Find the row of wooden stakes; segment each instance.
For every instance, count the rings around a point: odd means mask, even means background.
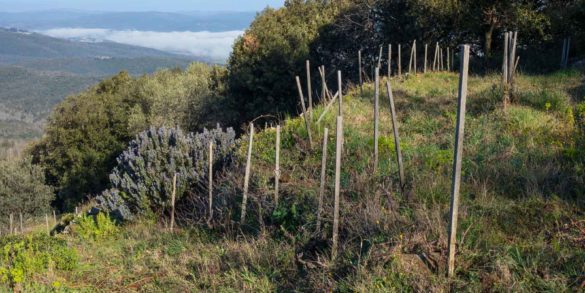
[[[467,91],[467,85],[469,62],[469,45],[462,45],[457,120],[452,182],[449,239],[448,276],[452,276],[454,272],[457,221],[461,175],[465,114]],[[325,67],[320,65],[319,70],[322,80],[324,110],[316,123],[319,123],[332,104],[337,100],[338,108],[336,123],[336,142],[333,225],[331,258],[335,259],[338,252],[340,191],[340,180],[342,164],[343,132],[343,98],[342,75],[341,71],[337,71],[338,91],[334,96],[330,92],[325,81]],[[312,112],[312,103],[310,69],[310,64],[307,60],[307,86],[309,106],[306,105],[300,78],[296,76],[296,83],[303,114],[302,112],[311,150],[313,147],[313,140],[311,132]],[[405,183],[403,162],[400,147],[400,141],[396,113],[390,80],[386,84],[391,110],[392,121],[400,180],[400,186],[404,187]],[[240,224],[245,224],[253,146],[254,132],[254,126],[251,122],[250,127],[242,200]],[[321,169],[321,177],[317,213],[317,232],[321,229],[323,203],[325,191],[328,136],[329,132],[328,128],[324,128]],[[379,123],[380,67],[376,67],[375,72],[374,117],[374,163],[376,167],[378,160],[378,133]],[[276,128],[275,179],[274,200],[277,205],[279,198],[280,160],[280,140],[281,128],[279,124]]]

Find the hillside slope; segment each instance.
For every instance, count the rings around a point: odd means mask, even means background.
[[[102,228],[87,228],[91,218],[79,218],[70,234],[56,236],[60,244],[46,255],[65,258],[50,270],[43,265],[25,272],[24,280],[17,285],[27,289],[57,288],[61,289],[123,291],[324,291],[445,291],[449,290],[490,291],[565,291],[582,289],[585,284],[585,212],[582,157],[583,133],[585,126],[585,77],[579,72],[561,72],[545,76],[518,76],[518,100],[505,112],[500,109],[499,76],[470,77],[460,216],[456,279],[449,281],[444,277],[455,120],[457,75],[452,73],[434,73],[393,81],[408,184],[403,193],[399,188],[387,96],[382,89],[380,165],[376,172],[372,167],[373,131],[372,84],[366,85],[363,98],[355,89],[344,100],[344,144],[341,186],[341,247],[339,260],[330,262],[330,244],[334,161],[328,160],[323,233],[314,232],[320,173],[320,146],[310,149],[302,118],[287,119],[283,125],[281,163],[281,203],[272,213],[275,128],[264,129],[255,136],[248,223],[241,230],[232,224],[215,230],[204,227],[184,227],[171,234],[162,224],[144,222],[113,229],[104,222]],[[236,164],[217,184],[217,195],[239,205],[247,138],[243,136]],[[335,156],[335,115],[331,109],[321,124],[314,125],[313,140],[320,143],[324,127],[330,128],[329,159]],[[321,105],[315,108],[315,120],[325,108]],[[233,219],[239,219],[238,210],[233,209]]]

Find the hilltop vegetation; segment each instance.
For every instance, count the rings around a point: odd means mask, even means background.
[[[329,243],[331,224],[334,161],[329,161],[323,227],[319,234],[315,229],[321,154],[318,147],[310,150],[302,118],[290,118],[282,123],[281,200],[277,207],[273,202],[274,128],[267,129],[255,135],[249,210],[243,236],[234,225],[239,216],[247,137],[242,138],[233,165],[216,176],[216,199],[233,203],[230,212],[218,213],[213,230],[204,225],[185,226],[170,234],[164,224],[142,221],[127,225],[118,232],[93,240],[85,240],[85,232],[76,232],[56,237],[67,242],[78,258],[71,268],[35,272],[26,278],[24,288],[76,288],[84,290],[177,291],[199,290],[272,291],[276,290],[335,291],[443,291],[449,289],[484,290],[557,291],[574,290],[581,286],[585,251],[583,244],[583,146],[585,119],[583,100],[583,74],[569,71],[545,76],[519,76],[518,82],[519,101],[505,112],[501,110],[497,76],[471,77],[469,84],[469,107],[466,130],[459,247],[456,279],[451,282],[444,278],[456,96],[457,74],[432,73],[393,82],[408,183],[404,193],[399,189],[388,102],[383,90],[381,120],[380,169],[372,172],[372,84],[367,84],[363,97],[353,88],[344,101],[345,138],[342,169],[341,254],[336,262],[330,262]],[[315,141],[321,140],[324,126],[334,130],[335,114],[329,111],[322,123],[315,126]],[[196,188],[190,191],[205,197],[206,191]],[[317,118],[325,108],[317,106],[314,113]],[[329,157],[335,153],[335,144],[329,144]],[[168,214],[160,220],[168,223]]]
[[[582,18],[585,2],[461,1],[439,6],[436,1],[290,1],[282,9],[268,9],[259,14],[249,30],[237,41],[227,68],[194,63],[184,70],[170,69],[137,78],[123,72],[61,102],[50,115],[44,137],[27,149],[33,161],[21,161],[28,184],[39,190],[56,189],[54,206],[63,213],[47,238],[44,225],[32,226],[31,233],[2,239],[4,257],[0,259],[0,282],[6,288],[40,291],[95,290],[118,291],[408,291],[427,292],[456,291],[577,291],[583,289],[585,265],[585,72],[578,69],[558,70],[558,58],[552,58],[560,33],[572,32],[575,45],[583,42]],[[470,41],[473,49],[465,131],[455,277],[446,278],[447,235],[459,74],[448,71],[407,73],[408,46],[403,47],[402,75],[382,78],[390,82],[394,91],[407,184],[400,186],[386,90],[382,85],[378,167],[373,165],[373,84],[367,81],[362,90],[356,86],[358,50],[363,49],[365,72],[377,62],[378,46],[384,42],[407,43],[413,36],[430,43],[440,41],[444,47]],[[322,226],[316,229],[322,154],[318,143],[311,147],[304,117],[297,117],[299,103],[293,76],[304,76],[306,58],[315,66],[325,63],[327,87],[337,90],[336,70],[343,70],[343,142],[340,190],[341,201],[338,257],[332,259],[332,235],[335,111],[322,104],[320,76],[313,72],[314,111],[310,116],[314,143],[324,140],[324,127],[330,129]],[[499,45],[504,30],[522,28],[519,50],[523,65],[515,80],[510,105],[504,108]],[[246,216],[241,220],[250,122],[254,122],[257,131],[253,140]],[[280,169],[275,171],[275,123],[282,126]],[[281,172],[279,201],[274,200],[275,172]],[[22,177],[17,168],[7,168],[4,178]],[[213,178],[208,175],[208,148],[211,141]],[[82,215],[67,214],[81,205]],[[177,224],[169,231],[172,210]],[[581,45],[570,56],[583,56]],[[542,50],[541,56],[532,60],[534,50]],[[396,27],[404,27],[404,32],[395,34]],[[213,182],[211,199],[207,183]],[[46,183],[38,173],[42,167]]]

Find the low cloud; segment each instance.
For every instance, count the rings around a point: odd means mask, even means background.
[[[209,32],[206,31],[198,32],[185,31],[181,32],[160,32],[128,30],[118,31],[120,30],[75,28],[58,28],[43,31],[39,31],[39,33],[58,38],[73,39],[90,42],[109,41],[125,44],[145,47],[159,50],[169,52],[203,57],[222,62],[227,59],[232,49],[232,46],[236,38],[243,34],[243,31]]]

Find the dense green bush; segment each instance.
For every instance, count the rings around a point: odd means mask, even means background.
[[[71,270],[75,268],[77,264],[78,258],[76,251],[68,247],[66,241],[51,237],[43,233],[26,236],[10,237],[6,237],[0,240],[0,284],[6,284],[13,288],[19,284],[30,282],[30,278],[35,274],[44,272],[50,269],[65,270]]]
[[[153,128],[141,133],[131,142],[129,147],[117,159],[118,164],[110,176],[110,181],[113,188],[104,192],[97,199],[99,206],[119,218],[130,220],[137,216],[159,216],[170,206],[173,187],[173,176],[177,175],[176,194],[176,200],[179,201],[185,192],[193,185],[207,177],[208,151],[208,146],[211,141],[214,145],[214,162],[228,160],[234,146],[235,133],[231,128],[224,132],[220,127],[210,131],[206,130],[198,134],[185,135],[179,128],[163,128],[157,129]]]
[[[195,62],[185,70],[162,70],[150,76],[133,78],[124,72],[103,81],[89,90],[66,99],[55,108],[47,123],[43,139],[32,148],[35,163],[42,165],[46,171],[48,183],[58,189],[57,206],[69,210],[83,199],[100,192],[108,185],[108,174],[116,164],[115,158],[126,148],[129,141],[138,133],[151,127],[179,125],[184,128],[198,130],[207,125],[216,125],[218,117],[210,109],[215,108],[211,105],[220,101],[221,92],[225,71],[218,68]]]
[[[49,186],[45,185],[45,178],[43,170],[38,166],[32,165],[30,157],[11,161],[5,160],[0,160],[0,218],[2,222],[6,221],[11,213],[17,214],[21,213],[27,216],[40,216],[50,211],[50,203],[54,199],[53,188]]]
[[[114,236],[119,232],[118,228],[112,220],[104,213],[99,213],[96,215],[85,215],[81,217],[76,220],[76,224],[73,228],[74,233],[78,235],[82,239],[86,241],[95,241],[104,240]]]
[[[237,109],[241,121],[248,121],[261,115],[291,112],[297,109],[298,99],[294,77],[296,75],[304,76],[304,65],[309,56],[309,46],[317,36],[319,28],[330,21],[335,13],[334,6],[323,0],[311,0],[307,1],[285,1],[285,7],[278,9],[267,9],[258,15],[250,27],[241,38],[236,41],[228,64],[229,74],[230,98],[237,103]],[[315,71],[313,76],[317,77],[319,73]]]

